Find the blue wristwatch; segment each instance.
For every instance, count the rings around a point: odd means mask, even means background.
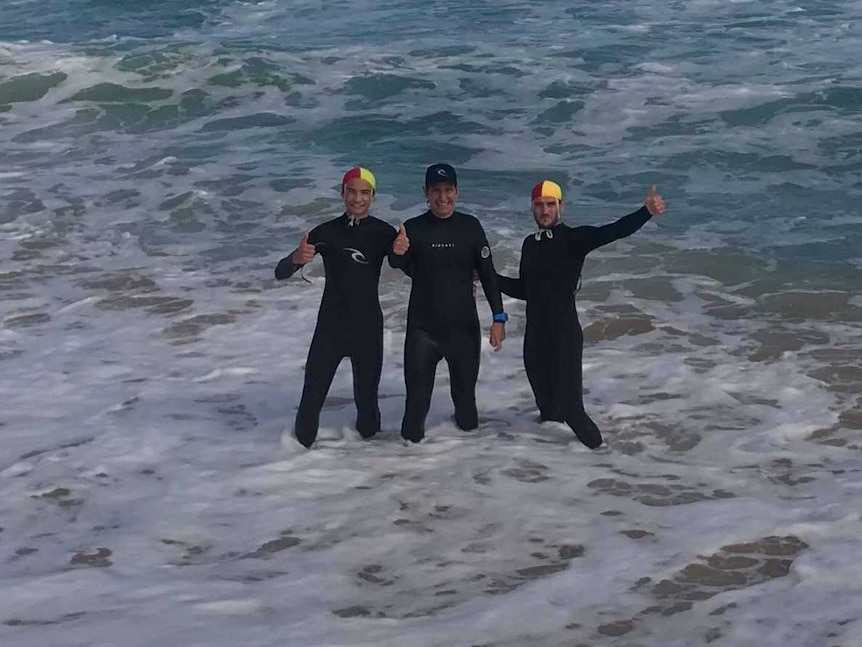
[[[496,323],[506,323],[509,318],[507,312],[501,312],[493,315],[493,321]]]

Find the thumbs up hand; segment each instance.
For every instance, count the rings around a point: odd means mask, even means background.
[[[291,256],[292,262],[297,265],[305,265],[313,260],[315,253],[315,246],[308,243],[308,233],[304,233],[298,247]]]
[[[393,252],[399,256],[403,256],[408,250],[410,246],[410,242],[404,224],[402,223],[399,228],[398,233],[393,243]]]
[[[656,185],[652,185],[650,188],[645,201],[645,205],[651,215],[662,215],[665,211],[665,205],[661,195],[658,194]]]

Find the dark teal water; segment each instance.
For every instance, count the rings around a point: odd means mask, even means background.
[[[648,239],[674,249],[699,249],[709,256],[729,249],[773,270],[759,278],[790,288],[857,290],[861,239],[858,213],[862,96],[853,55],[860,40],[852,19],[860,12],[853,3],[831,2],[801,9],[790,3],[621,3],[599,8],[589,3],[401,3],[393,7],[317,2],[141,2],[129,6],[93,1],[38,3],[24,0],[0,8],[0,119],[7,170],[0,221],[14,229],[31,219],[104,233],[103,221],[113,219],[114,196],[124,195],[125,222],[151,254],[153,240],[211,250],[250,244],[261,254],[277,252],[285,222],[272,216],[281,210],[297,214],[320,198],[333,205],[332,187],[344,167],[360,163],[375,169],[381,181],[381,213],[399,219],[421,207],[421,170],[436,159],[450,161],[463,172],[462,205],[482,214],[502,246],[517,249],[518,235],[530,227],[525,195],[536,180],[549,176],[565,186],[571,222],[601,223],[636,207],[651,183],[657,184],[672,208]]]

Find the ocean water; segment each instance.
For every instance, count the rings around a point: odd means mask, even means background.
[[[8,0],[0,9],[0,644],[20,646],[516,646],[527,645],[859,647],[862,643],[862,294],[862,67],[862,5],[848,1],[786,2],[696,0],[612,2],[325,2]],[[477,391],[482,425],[469,435],[453,427],[444,365],[440,367],[425,443],[405,448],[398,435],[404,393],[401,362],[409,279],[385,267],[380,289],[386,320],[381,436],[363,443],[354,430],[350,366],[343,364],[329,394],[317,448],[306,452],[289,438],[324,279],[320,260],[289,282],[274,282],[272,269],[310,227],[341,213],[337,180],[354,163],[373,168],[380,184],[374,214],[395,224],[421,212],[423,167],[441,160],[457,166],[462,182],[459,206],[484,222],[499,270],[514,275],[522,237],[531,231],[528,191],[539,178],[555,179],[566,191],[566,223],[602,224],[636,209],[655,183],[669,208],[636,234],[590,255],[578,299],[585,335],[586,406],[607,437],[608,449],[590,453],[565,426],[539,423],[521,362],[524,304],[507,301],[509,337],[499,354],[485,346]],[[491,317],[479,291],[483,327]]]

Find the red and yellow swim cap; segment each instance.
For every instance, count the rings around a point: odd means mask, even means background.
[[[353,167],[344,174],[341,184],[343,188],[351,180],[359,178],[369,183],[373,191],[376,191],[376,181],[375,177],[371,171],[362,167]]]
[[[558,201],[562,201],[563,196],[561,187],[557,183],[547,180],[542,180],[533,187],[531,194],[531,200],[534,200],[540,197],[548,197],[557,199]]]

